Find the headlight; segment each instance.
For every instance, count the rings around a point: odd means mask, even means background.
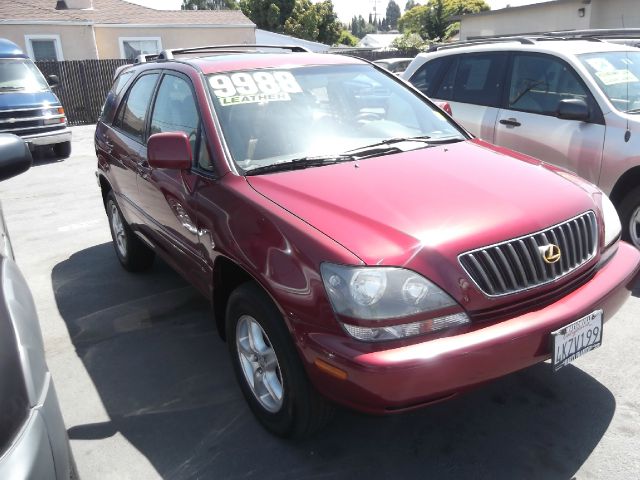
[[[456,302],[439,287],[427,279],[409,270],[393,267],[356,267],[322,263],[321,274],[330,301],[335,312],[340,315],[363,320],[385,320],[401,318],[457,306]],[[397,325],[380,327],[366,327],[347,324],[343,324],[346,331],[357,339],[378,341],[418,335],[468,323],[469,319],[465,313],[461,312],[444,316]]]
[[[604,222],[605,237],[604,241],[605,247],[611,245],[616,240],[617,240],[621,233],[621,223],[616,208],[606,194],[602,193],[601,196],[602,202],[603,224]]]

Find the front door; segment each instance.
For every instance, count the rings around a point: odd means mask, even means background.
[[[193,193],[199,178],[189,171],[151,168],[145,157],[138,165],[138,189],[145,222],[144,229],[159,247],[167,251],[166,258],[195,285],[202,290],[210,283],[210,270],[199,246],[199,233]],[[189,78],[173,72],[172,74],[163,74],[151,112],[149,124],[149,136],[157,133],[181,131],[187,134],[191,142],[192,152],[196,157],[201,133],[200,118],[194,93]]]
[[[594,183],[598,183],[605,135],[605,126],[601,111],[593,98],[573,68],[563,61],[550,55],[525,53],[514,53],[512,62],[506,107],[499,112],[495,126],[495,143],[529,155],[572,171]],[[580,99],[585,101],[590,109],[590,118],[586,121],[560,119],[556,115],[559,102],[564,99]]]

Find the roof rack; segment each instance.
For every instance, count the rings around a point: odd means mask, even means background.
[[[229,44],[225,45],[215,45],[174,49],[165,49],[157,56],[157,60],[171,60],[176,55],[196,53],[246,53],[248,48],[254,49],[253,52],[257,49],[276,49],[287,50],[298,53],[308,53],[311,51],[301,46],[289,45],[250,44]]]
[[[145,63],[145,62],[154,61],[158,59],[159,54],[142,54],[137,56],[134,60],[134,64]]]
[[[467,46],[481,45],[505,42],[518,42],[522,44],[534,44],[533,40],[529,38],[521,36],[508,36],[503,37],[489,37],[455,42],[444,44],[431,45],[429,51],[443,50]]]
[[[559,31],[549,32],[548,35],[559,35],[568,38],[576,38],[576,37],[585,39],[592,38],[640,38],[640,28],[623,28],[619,29],[595,29],[575,30]]]

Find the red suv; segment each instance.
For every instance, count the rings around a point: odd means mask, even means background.
[[[309,434],[327,422],[334,403],[376,414],[404,411],[453,397],[470,387],[550,358],[554,370],[602,344],[602,327],[624,303],[639,272],[640,252],[620,240],[620,222],[610,200],[598,188],[566,171],[473,138],[426,97],[387,71],[355,58],[298,52],[258,52],[229,46],[165,51],[157,59],[122,70],[109,94],[95,134],[99,180],[118,258],[130,272],[147,269],[157,253],[211,301],[220,335],[226,339],[240,387],[256,417],[272,432],[284,436]]]

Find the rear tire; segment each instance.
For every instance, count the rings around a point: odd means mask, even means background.
[[[117,204],[113,191],[109,191],[106,198],[106,207],[109,224],[115,251],[119,261],[126,270],[132,272],[137,272],[148,270],[154,261],[155,253],[134,234],[124,218]]]
[[[53,150],[56,157],[61,158],[68,158],[71,154],[71,143],[72,142],[68,141],[67,142],[63,142],[56,144],[53,145]]]
[[[640,187],[636,187],[627,193],[618,206],[618,210],[622,227],[622,239],[630,243],[640,250]]]
[[[309,381],[289,332],[280,313],[260,287],[254,283],[249,282],[239,286],[232,293],[227,304],[226,321],[227,342],[237,380],[244,396],[254,414],[267,430],[278,436],[301,438],[308,437],[326,425],[333,413],[333,406],[317,393]],[[249,378],[255,379],[250,384]]]

